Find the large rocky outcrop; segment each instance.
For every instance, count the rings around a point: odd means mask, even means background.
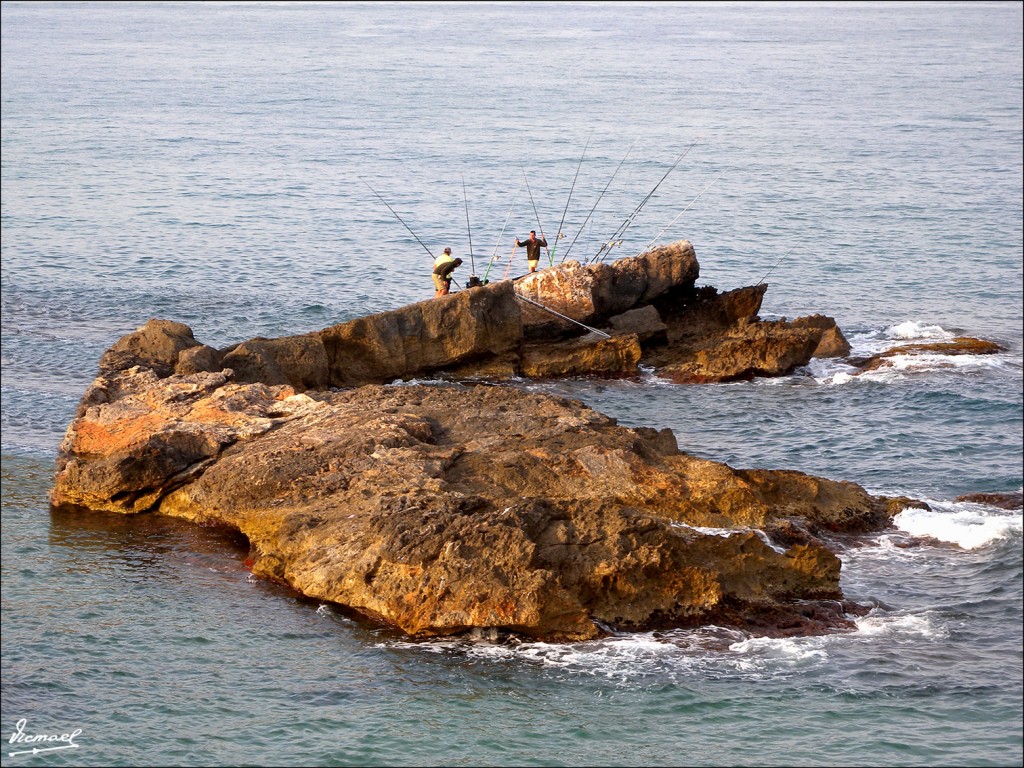
[[[492,382],[522,377],[635,375],[642,364],[682,383],[784,374],[816,355],[848,355],[849,347],[833,320],[819,316],[764,323],[758,316],[766,285],[728,291],[694,287],[699,265],[686,241],[607,265],[570,263],[515,281],[501,281],[293,337],[251,339],[218,351],[202,343],[182,324],[154,319],[107,350],[60,448],[52,504],[127,514],[158,513],[233,527],[249,538],[253,573],[289,584],[307,596],[337,602],[420,637],[488,627],[548,639],[589,639],[610,628],[635,629],[721,623],[777,634],[817,632],[846,625],[859,608],[842,600],[839,561],[824,543],[832,536],[878,530],[909,500],[871,496],[858,486],[787,471],[739,470],[682,453],[669,430],[627,429],[580,403],[488,384],[402,385],[398,381],[427,375]]]
[[[519,306],[510,282],[504,282],[406,306],[395,310],[359,318],[312,333],[275,339],[252,339],[224,350],[212,370],[231,367],[239,381],[290,385],[300,390],[321,388],[326,386],[345,387],[417,376],[518,350],[523,337]]]
[[[576,261],[568,261],[556,268],[543,270],[520,278],[515,285],[516,293],[551,310],[545,311],[529,303],[522,311],[524,334],[527,339],[542,338],[559,334],[580,335],[579,326],[555,315],[552,311],[587,325],[602,324],[612,317],[649,304],[673,290],[691,289],[699,276],[699,266],[692,244],[688,241],[680,241],[670,245],[660,246],[635,257],[622,259],[609,264],[601,263],[583,265]]]
[[[153,319],[135,331],[122,337],[101,356],[98,367],[101,373],[123,370],[136,365],[151,369],[159,376],[167,376],[174,372],[182,354],[203,348],[194,337],[192,329],[186,325],[168,320]],[[210,365],[220,364],[215,355],[211,360]]]
[[[819,315],[792,320],[763,321],[757,316],[768,285],[762,284],[721,293],[711,286],[662,296],[656,304],[666,325],[666,342],[646,349],[641,361],[664,377],[680,383],[720,382],[785,375],[806,364],[814,357],[840,357],[849,353],[850,346],[833,319]]]
[[[155,512],[239,529],[251,542],[253,573],[289,584],[304,594],[344,605],[420,637],[485,626],[548,639],[590,639],[607,628],[636,629],[726,622],[771,634],[818,632],[849,623],[839,584],[840,562],[819,537],[884,527],[902,501],[870,496],[858,486],[790,472],[739,470],[681,453],[670,430],[628,429],[574,401],[495,386],[403,385],[298,393],[289,385],[239,383],[227,371],[166,376],[138,366],[101,375],[89,389],[62,445],[52,503],[125,513]]]
[[[790,321],[762,322],[758,316],[766,285],[720,293],[712,287],[694,288],[700,270],[691,243],[682,241],[612,263],[583,265],[574,261],[511,281],[501,281],[346,322],[315,332],[273,339],[253,338],[218,351],[196,340],[186,325],[155,319],[116,343],[100,360],[101,373],[141,364],[162,376],[232,369],[235,382],[286,384],[300,391],[434,376],[498,380],[568,376],[636,376],[641,363],[678,382],[728,381],[741,378],[784,375],[816,356],[843,356],[850,350],[833,319],[817,315]]]

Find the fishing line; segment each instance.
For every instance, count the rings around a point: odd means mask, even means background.
[[[489,272],[494,263],[499,260],[497,253],[500,242],[511,216],[520,193],[523,186],[523,182],[521,182],[517,190],[503,226],[496,243],[494,250],[483,279],[486,284]]]
[[[613,246],[622,243],[622,237],[642,209],[669,175],[703,136],[698,136],[691,145],[684,150],[655,186],[640,203],[615,232],[609,242],[603,245],[592,261],[603,261],[603,254]]]
[[[586,325],[579,321],[558,312],[520,294],[516,293],[516,298],[528,303],[567,321],[574,323],[594,333],[598,334],[607,338],[611,338],[611,335],[605,332]]]
[[[386,201],[361,177],[357,176],[370,190],[391,212],[406,228],[410,233],[431,257],[432,259],[435,258],[433,254],[408,225]]]
[[[591,131],[586,143],[577,168],[569,193],[556,236],[556,242],[551,250],[549,254],[549,265],[553,267],[553,259],[557,248],[558,242],[563,236],[562,229],[567,211],[571,198],[586,151],[589,146],[589,142],[592,137],[593,131]]]
[[[772,266],[764,276],[760,279],[756,285],[762,284],[765,280],[775,269],[782,261],[792,254],[796,247],[792,248]]]
[[[541,233],[541,239],[546,240],[542,224],[541,224],[530,186],[528,182],[528,178],[522,163],[520,163],[525,183],[530,197],[538,227]],[[553,260],[549,255],[549,260]],[[547,250],[546,245],[544,250]]]
[[[645,246],[641,253],[651,248],[658,239],[702,196],[717,180],[721,178],[722,174],[718,174],[720,175],[714,179],[663,229]]]
[[[468,203],[468,198],[466,195],[466,186],[463,174],[462,181],[466,213],[467,228],[471,261],[471,274],[475,276],[475,261],[473,253]]]
[[[560,263],[564,263],[571,249],[584,229],[601,200],[634,146],[635,146],[635,141],[618,165],[605,187],[602,191],[594,205],[588,214],[576,235],[564,253]]]

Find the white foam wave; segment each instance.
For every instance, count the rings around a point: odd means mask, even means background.
[[[865,379],[877,374],[885,375],[889,369],[899,372],[917,372],[933,370],[954,368],[967,370],[1000,367],[1003,361],[994,355],[979,355],[963,354],[955,355],[935,353],[922,353],[918,354],[896,355],[886,358],[884,363],[878,369],[861,374]]]
[[[944,503],[940,502],[928,502],[933,508],[929,510],[910,508],[903,510],[894,517],[896,527],[916,537],[925,537],[957,545],[964,549],[973,550],[1005,539],[1024,530],[1024,521],[1020,512],[1009,512],[985,505],[967,502]]]
[[[679,385],[669,378],[660,376],[654,367],[642,366],[638,366],[642,383],[647,386],[669,389],[677,389]]]
[[[521,662],[558,672],[596,677],[629,686],[653,675],[661,679],[713,675],[737,676],[759,679],[788,673],[826,662],[828,637],[780,638],[754,638],[739,630],[713,626],[696,629],[629,633],[578,644],[565,644],[538,642],[500,643],[482,642],[479,636],[419,643],[394,640],[382,643],[380,647],[397,648],[441,655],[456,654],[491,663]]]
[[[892,533],[880,534],[872,542],[849,548],[837,553],[845,568],[864,560],[869,562],[882,561],[902,561],[925,560],[933,556],[934,552],[918,546],[912,546],[913,537],[902,531]]]
[[[534,641],[499,643],[486,639],[486,632],[464,637],[426,642],[392,641],[380,644],[384,647],[407,649],[436,654],[456,654],[492,663],[522,662],[544,668],[604,678],[625,680],[643,677],[666,663],[673,668],[685,669],[702,662],[704,655],[681,654],[678,646],[657,637],[654,633],[629,634],[576,644],[565,644]]]
[[[729,645],[729,651],[750,656],[746,663],[753,666],[756,662],[772,659],[788,665],[801,664],[810,661],[827,659],[828,655],[822,644],[822,638],[775,638],[753,637]]]
[[[937,325],[927,325],[920,322],[907,321],[889,326],[882,330],[881,334],[885,338],[896,340],[933,339],[950,339],[955,338],[955,334],[944,329]]]
[[[853,356],[869,356],[881,353],[893,347],[911,341],[930,341],[953,340],[957,335],[937,325],[929,325],[919,322],[907,321],[902,323],[858,333],[852,333],[847,337]]]
[[[840,371],[830,376],[820,379],[822,384],[841,385],[848,384],[856,380],[852,374],[842,371]]]
[[[810,361],[805,368],[810,375],[818,384],[827,385],[842,385],[850,383],[861,377],[857,375],[857,368],[835,359],[827,358],[815,358]]]
[[[900,354],[885,358],[877,368],[865,372],[839,359],[812,359],[805,369],[819,385],[840,386],[863,382],[885,383],[900,380],[912,375],[950,369],[966,372],[1004,367],[1007,363],[1006,355],[978,354],[945,354],[933,352]],[[865,358],[879,355],[910,340],[950,340],[958,337],[940,326],[908,321],[899,324],[849,337],[852,358]]]
[[[408,380],[396,379],[385,386],[397,388],[422,386],[423,385],[436,386],[444,386],[455,387],[459,386],[457,382],[441,378],[413,378]]]
[[[615,677],[628,673],[629,668],[649,664],[659,659],[674,655],[679,651],[673,645],[660,641],[649,632],[612,638],[576,646],[547,643],[525,643],[517,650],[517,656],[548,666]]]
[[[870,615],[855,620],[858,635],[869,637],[894,637],[917,636],[932,639],[942,639],[948,635],[948,631],[932,622],[930,612],[919,615]]]
[[[919,355],[898,355],[887,358],[885,362],[875,369],[859,373],[854,369],[848,368],[820,374],[815,377],[819,384],[838,386],[864,382],[885,383],[905,379],[909,376],[924,374],[942,370],[954,370],[966,372],[1002,367],[1005,361],[995,356],[921,354]]]
[[[354,626],[355,622],[350,618],[341,613],[338,609],[327,603],[321,603],[316,610],[317,615],[322,618],[328,619],[339,625],[348,626]]]

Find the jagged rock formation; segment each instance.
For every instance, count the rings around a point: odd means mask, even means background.
[[[839,560],[823,544],[819,536],[883,528],[906,501],[871,496],[858,486],[785,471],[739,470],[681,453],[670,430],[627,429],[578,402],[501,387],[452,385],[378,386],[297,394],[290,386],[237,383],[225,372],[161,376],[138,366],[100,376],[89,390],[63,443],[52,503],[132,514],[149,511],[237,528],[251,541],[253,573],[288,584],[308,596],[337,602],[418,636],[454,633],[480,626],[549,639],[586,639],[608,628],[637,629],[719,623],[750,627],[769,634],[817,632],[847,624],[856,607],[842,601]]]
[[[186,326],[156,319],[115,344],[101,359],[100,371],[122,369],[134,363],[151,366],[161,374],[233,371],[235,381],[289,385],[300,391],[329,387],[348,387],[435,375],[464,379],[504,380],[517,377],[602,376],[637,376],[639,363],[679,382],[704,382],[786,374],[815,357],[849,354],[849,346],[832,319],[818,315],[789,321],[762,322],[757,315],[767,286],[761,285],[720,294],[713,288],[694,288],[700,270],[691,243],[683,241],[610,264],[582,265],[574,261],[512,281],[502,281],[346,322],[312,333],[274,339],[254,338],[218,351],[198,342]]]
[[[501,281],[297,336],[253,339],[219,350],[199,343],[186,325],[155,319],[115,343],[100,359],[100,374],[85,394],[61,446],[51,503],[126,514],[155,512],[235,528],[249,538],[253,573],[288,584],[306,595],[337,602],[420,637],[488,627],[548,639],[585,639],[607,631],[716,623],[753,628],[764,634],[810,633],[846,626],[858,607],[844,601],[839,584],[840,562],[824,543],[829,536],[879,530],[910,500],[871,496],[858,486],[788,471],[741,470],[681,453],[670,430],[627,429],[580,403],[488,384],[405,385],[396,382],[426,374],[465,382],[570,375],[634,375],[642,363],[681,383],[784,374],[816,355],[848,355],[849,347],[830,317],[763,322],[758,317],[765,285],[723,293],[694,285],[699,270],[691,245],[685,241],[609,265],[568,264],[516,281]]]
[[[576,261],[568,261],[554,269],[547,269],[525,276],[516,282],[516,293],[526,298],[575,321],[590,325],[602,324],[610,318],[638,307],[646,306],[675,290],[690,290],[699,276],[699,267],[693,247],[687,240],[659,247],[636,257],[622,259],[610,264],[600,263],[582,265]],[[580,335],[580,327],[528,303],[521,311],[526,339],[545,338],[555,335]]]

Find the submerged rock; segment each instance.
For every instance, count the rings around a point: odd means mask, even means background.
[[[896,346],[876,355],[864,358],[853,358],[847,362],[859,368],[861,373],[892,365],[894,358],[932,354],[947,355],[984,355],[995,354],[1006,351],[1006,348],[996,342],[969,337],[959,337],[948,341],[932,342],[918,342]]]
[[[985,504],[1008,510],[1019,510],[1024,509],[1024,493],[1019,491],[1000,493],[994,492],[984,493],[986,492],[968,494],[956,497],[955,501],[977,503]]]

